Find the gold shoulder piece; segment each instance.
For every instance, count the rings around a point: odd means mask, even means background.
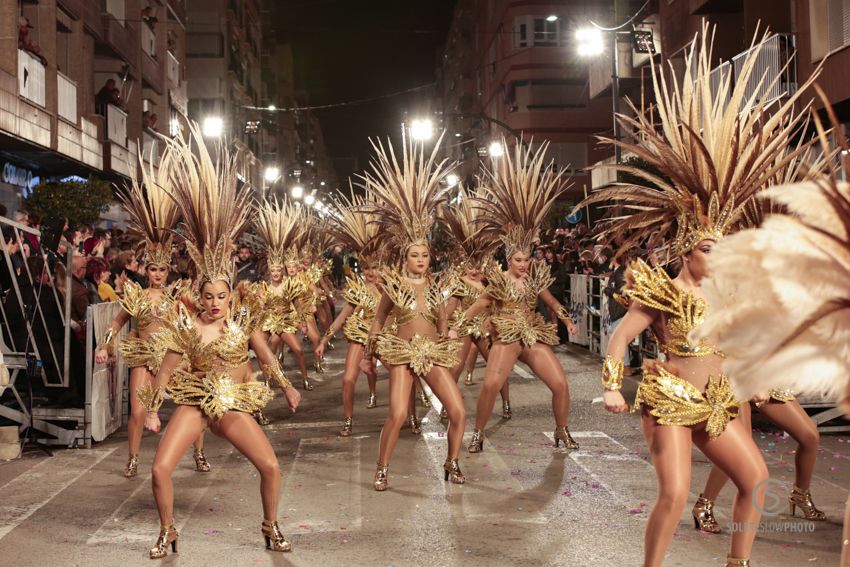
[[[528,284],[530,289],[533,290],[536,295],[549,288],[556,279],[551,275],[551,270],[548,264],[542,260],[536,260],[531,263],[529,274],[529,279]]]
[[[127,281],[124,285],[124,293],[118,300],[125,311],[133,318],[138,318],[140,313],[146,306],[149,300],[146,290],[141,287],[138,283],[131,281]]]
[[[407,283],[402,275],[398,271],[387,268],[380,272],[383,282],[380,286],[393,302],[397,306],[412,309],[416,300],[415,293],[411,286]]]
[[[629,265],[627,279],[629,283],[623,293],[627,299],[635,301],[648,307],[667,312],[677,316],[681,315],[683,291],[679,290],[662,267],[651,268],[644,260],[639,259],[634,261]]]
[[[494,266],[487,274],[488,284],[486,290],[487,294],[492,298],[498,301],[506,301],[511,297],[514,290],[513,284],[505,274],[498,266]]]
[[[343,295],[343,299],[348,303],[355,306],[361,305],[367,298],[370,292],[369,291],[364,280],[357,276],[353,276],[346,279],[346,286]]]

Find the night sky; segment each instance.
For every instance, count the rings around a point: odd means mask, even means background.
[[[434,81],[439,52],[443,45],[450,23],[455,0],[274,0],[276,27],[279,40],[292,43],[295,62],[295,79],[299,103],[303,105],[323,105],[374,97],[409,89]],[[399,135],[404,111],[414,113],[432,93],[431,88],[367,103],[315,111],[321,123],[329,154],[334,160],[337,177],[343,185],[355,166],[365,169],[369,158],[368,136]]]

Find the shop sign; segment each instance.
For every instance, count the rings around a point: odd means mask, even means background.
[[[34,176],[31,170],[7,162],[3,165],[2,174],[2,181],[5,183],[27,189],[32,189],[39,179]]]

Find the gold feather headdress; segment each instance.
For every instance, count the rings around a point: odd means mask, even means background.
[[[456,200],[441,207],[441,218],[446,228],[451,244],[464,261],[480,267],[482,263],[498,244],[498,240],[487,234],[482,212],[475,204],[478,200],[484,199],[485,191],[480,186],[474,193],[468,190],[462,185],[458,185],[458,196]]]
[[[796,111],[795,106],[804,91],[819,74],[819,69],[795,92],[767,109],[759,97],[764,90],[772,90],[782,77],[755,76],[759,55],[770,35],[766,32],[760,41],[752,46],[739,68],[733,88],[730,71],[713,74],[711,69],[713,36],[705,23],[700,37],[694,39],[686,57],[682,81],[669,86],[662,69],[652,67],[653,87],[661,126],[655,124],[648,111],[643,112],[630,103],[635,118],[618,114],[618,119],[633,141],[602,139],[605,143],[620,146],[625,153],[631,153],[648,165],[648,169],[622,164],[606,166],[638,178],[636,183],[616,182],[599,190],[577,206],[582,207],[601,202],[612,202],[626,212],[605,222],[600,238],[610,241],[617,235],[631,233],[618,249],[617,256],[644,241],[664,252],[668,261],[691,250],[702,239],[716,240],[737,229],[745,222],[744,214],[755,194],[766,186],[774,176],[805,151],[805,144],[791,152],[782,152],[799,132],[810,105]]]
[[[505,254],[508,259],[519,251],[530,253],[537,232],[554,203],[569,187],[563,176],[563,170],[556,172],[550,161],[544,161],[549,142],[544,142],[535,150],[519,142],[510,150],[503,138],[504,153],[498,159],[493,169],[484,168],[481,195],[476,201],[483,224],[483,235],[500,239],[505,248]]]
[[[280,268],[288,263],[292,263],[292,252],[296,251],[295,263],[297,260],[296,246],[301,234],[301,227],[304,221],[302,211],[286,198],[281,201],[274,198],[271,200],[267,200],[258,208],[256,220],[254,224],[257,235],[263,243],[268,269]]]
[[[453,167],[448,165],[445,159],[438,162],[437,158],[443,136],[442,134],[430,154],[426,157],[424,146],[402,138],[401,162],[396,156],[389,140],[386,146],[380,141],[372,141],[375,157],[371,164],[371,171],[362,177],[362,185],[372,197],[373,206],[371,210],[375,215],[375,222],[381,239],[400,257],[413,245],[428,246],[430,232],[434,222],[437,205],[449,189],[442,183]]]
[[[367,202],[367,197],[355,194],[353,188],[350,186],[350,197],[340,193],[330,215],[329,230],[332,236],[346,245],[364,262],[371,265],[378,261],[378,228],[374,214],[369,212],[374,210],[374,203]]]
[[[173,182],[170,191],[182,214],[181,231],[187,241],[187,249],[195,265],[198,289],[206,282],[224,281],[232,288],[234,275],[231,254],[235,243],[247,226],[253,209],[251,201],[251,187],[238,179],[239,156],[230,154],[226,148],[220,147],[215,159],[210,155],[199,127],[197,123],[190,123],[190,140],[177,137],[171,143],[175,153]]]
[[[132,174],[130,182],[118,196],[129,217],[128,224],[130,234],[144,239],[144,248],[143,265],[170,265],[173,253],[172,230],[176,227],[180,214],[179,208],[165,188],[170,186],[174,153],[170,145],[166,145],[157,170],[152,159],[146,167],[142,154],[139,155],[141,180]]]

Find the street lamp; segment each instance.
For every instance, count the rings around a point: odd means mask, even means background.
[[[416,141],[425,141],[431,139],[433,136],[434,131],[433,120],[425,118],[427,119],[415,119],[411,121],[409,129],[411,138]]]
[[[273,104],[269,104],[267,108],[268,111],[276,111],[277,109],[275,105]]]
[[[223,134],[223,119],[218,116],[208,116],[203,119],[202,126],[202,136],[214,138],[219,137]]]
[[[547,22],[554,22],[558,20],[559,19],[557,15],[552,14],[552,15],[547,16],[546,19]]]
[[[446,181],[449,187],[451,187],[455,186],[459,182],[459,178],[457,175],[452,173],[446,176]]]
[[[304,203],[308,206],[312,206],[315,202],[315,198],[313,194],[309,194],[304,197]]]
[[[488,153],[492,158],[496,158],[500,157],[504,155],[504,148],[501,143],[497,142],[492,142],[488,148]]]
[[[604,40],[601,29],[590,27],[592,28],[584,28],[577,30],[575,36],[578,43],[577,51],[580,56],[593,56],[600,55],[604,50]]]
[[[303,187],[299,185],[296,185],[292,187],[291,191],[291,195],[293,199],[299,200],[303,197],[304,193],[304,191]]]
[[[269,183],[274,183],[280,176],[280,168],[276,166],[268,166],[265,170],[265,175],[264,173],[265,180]]]

